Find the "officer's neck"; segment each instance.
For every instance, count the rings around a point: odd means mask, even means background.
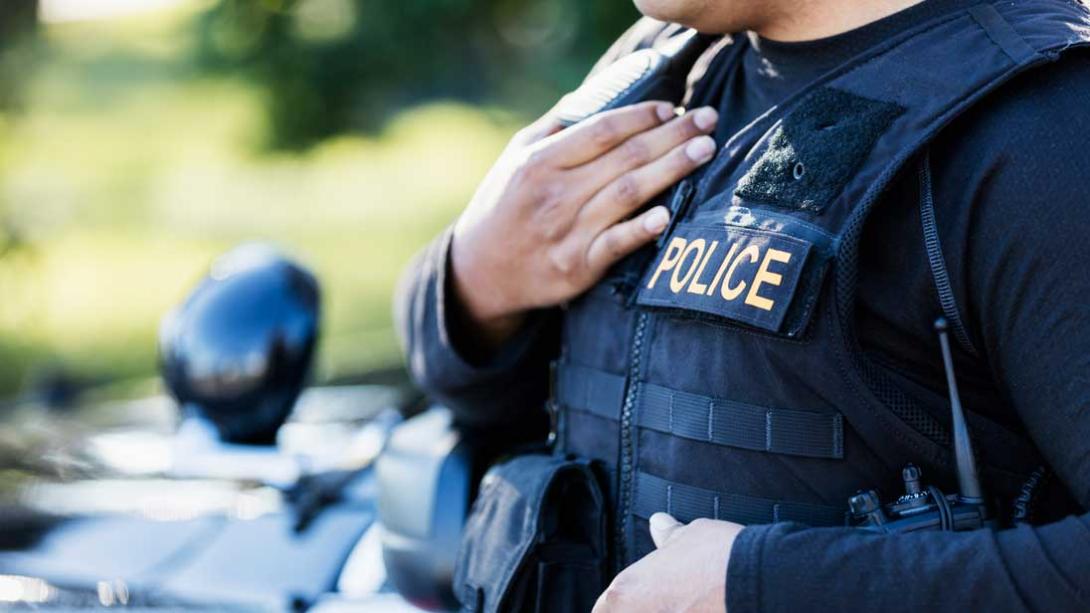
[[[767,2],[768,12],[748,28],[767,39],[785,42],[791,42],[821,39],[850,31],[903,10],[925,0],[782,0],[776,3]]]

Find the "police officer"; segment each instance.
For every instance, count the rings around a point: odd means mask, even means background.
[[[1090,158],[1083,141],[1090,130],[1087,9],[1073,0],[881,0],[636,0],[646,16],[599,62],[598,71],[633,50],[664,44],[684,27],[720,34],[691,69],[684,113],[656,100],[608,111],[565,130],[550,113],[516,135],[458,220],[419,257],[404,277],[397,309],[409,364],[419,383],[454,410],[463,424],[514,439],[541,436],[547,400],[559,408],[558,448],[606,465],[618,572],[595,611],[870,609],[1088,610],[1090,604],[1090,393],[1087,313],[1090,210],[1085,204]],[[950,320],[957,369],[990,505],[1012,529],[886,535],[843,526],[844,500],[862,487],[897,492],[899,467],[913,461],[936,485],[956,490],[943,371],[931,325],[938,314]]]

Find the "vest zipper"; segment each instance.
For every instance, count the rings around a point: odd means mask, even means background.
[[[634,437],[632,423],[632,414],[635,404],[641,363],[643,358],[644,342],[649,313],[645,311],[638,314],[635,326],[631,351],[627,387],[620,417],[620,443],[621,450],[618,501],[619,515],[617,523],[615,548],[616,554],[615,569],[617,573],[623,568],[626,555],[626,536],[632,504],[631,493],[634,469]]]
[[[641,364],[644,350],[644,338],[650,313],[643,311],[638,313],[633,335],[628,375],[628,381],[620,417],[620,455],[618,503],[619,514],[615,535],[616,569],[618,573],[623,567],[623,562],[626,556],[626,535],[631,513],[632,499],[631,493],[634,469],[634,437],[632,421],[632,412],[635,405]],[[678,185],[670,201],[671,216],[668,228],[664,231],[656,243],[660,250],[667,236],[671,234],[677,223],[688,214],[688,209],[696,190],[692,180],[686,179]],[[629,297],[630,305],[634,302],[637,291],[633,291]]]

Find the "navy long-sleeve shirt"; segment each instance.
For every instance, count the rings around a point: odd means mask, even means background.
[[[957,302],[979,357],[955,349],[959,380],[967,406],[1033,438],[1055,473],[1083,508],[1090,507],[1090,267],[1090,147],[1090,54],[1075,51],[1059,62],[1015,78],[947,128],[930,147],[939,233]],[[728,564],[727,597],[729,611],[855,609],[896,611],[932,607],[973,610],[1090,610],[1090,515],[1080,515],[1046,525],[991,532],[877,535],[846,528],[806,528],[793,523],[747,527],[736,541]],[[461,337],[457,306],[445,289],[449,232],[433,243],[406,272],[397,305],[405,351],[416,379],[471,426],[504,428],[509,436],[539,434],[544,423],[541,410],[547,391],[547,362],[556,355],[560,311],[543,311],[499,353],[483,359],[472,354],[473,339]],[[863,349],[905,383],[945,392],[945,381],[931,324],[937,303],[922,234],[915,177],[908,173],[893,184],[866,224],[861,243],[856,315]],[[975,3],[964,0],[929,0],[893,16],[836,37],[803,43],[778,43],[751,36],[744,60],[729,70],[713,63],[708,73],[717,85],[710,90],[721,115],[717,138],[721,140],[831,67],[889,35],[946,10]],[[604,60],[645,43],[659,30],[644,20],[619,42]]]

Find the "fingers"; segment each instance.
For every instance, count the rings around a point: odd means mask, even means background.
[[[614,263],[657,237],[665,229],[669,219],[669,213],[665,206],[657,206],[630,220],[611,226],[596,236],[590,244],[586,255],[588,267],[597,274],[603,273]]]
[[[562,128],[562,124],[557,118],[550,114],[546,113],[535,121],[522,129],[512,138],[512,143],[522,146],[529,146],[557,132]]]
[[[592,232],[597,232],[627,217],[669,186],[675,183],[712,158],[716,150],[715,141],[707,135],[697,137],[677,146],[665,155],[648,164],[619,176],[597,192],[579,213],[578,225],[584,225]]]
[[[656,548],[662,548],[683,524],[670,515],[666,513],[659,512],[652,515],[649,520],[650,533]]]
[[[579,174],[596,190],[624,173],[646,165],[658,159],[679,145],[693,138],[712,132],[715,128],[718,118],[717,112],[709,107],[702,107],[628,139],[601,157],[586,164],[578,169]]]
[[[650,101],[603,112],[543,140],[541,156],[562,167],[568,168],[578,166],[595,159],[637,134],[658,126],[675,116],[673,106],[666,102]]]

